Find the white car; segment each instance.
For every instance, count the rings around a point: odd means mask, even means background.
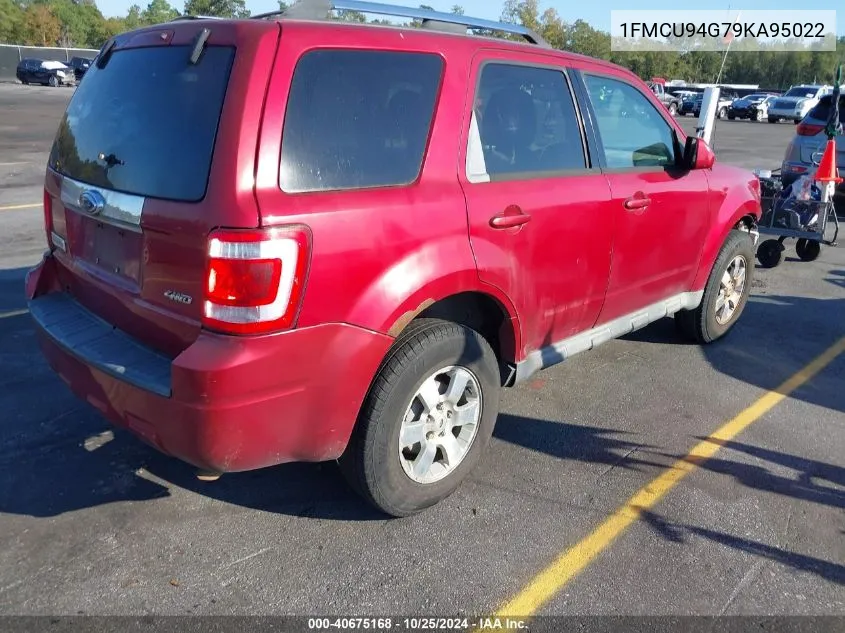
[[[802,120],[806,115],[819,101],[825,95],[832,94],[834,87],[827,85],[810,84],[791,87],[787,92],[779,97],[769,106],[767,116],[769,123],[776,123],[782,120],[791,120],[796,124]]]

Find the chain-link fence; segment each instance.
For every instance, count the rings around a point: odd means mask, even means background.
[[[52,47],[42,47],[7,45],[0,44],[0,81],[14,81],[16,77],[16,68],[20,60],[24,58],[33,58],[45,60],[68,62],[72,58],[76,56],[92,58],[97,54],[98,50],[94,49],[87,49]]]

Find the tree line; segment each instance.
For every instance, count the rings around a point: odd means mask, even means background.
[[[723,51],[668,52],[646,51],[612,51],[610,34],[595,28],[583,20],[567,21],[554,9],[540,10],[538,0],[505,0],[501,15],[501,21],[523,25],[539,33],[555,48],[608,60],[628,68],[643,78],[659,77],[709,83],[716,81],[721,72],[721,83],[756,84],[769,89],[784,89],[794,84],[815,82],[832,83],[836,65],[845,62],[845,37],[837,38],[837,51],[766,51],[756,52],[734,51],[729,53],[723,67]],[[143,26],[166,22],[180,15],[205,15],[225,17],[250,17],[244,0],[187,0],[180,11],[166,0],[151,0],[146,6],[132,5],[124,17],[104,17],[93,0],[0,0],[0,43],[40,46],[54,46],[98,49],[113,35]],[[362,14],[348,11],[339,13],[335,18],[355,22],[390,23],[385,19],[370,20]],[[451,8],[452,13],[463,14],[463,7],[456,5]],[[412,27],[421,26],[416,20],[406,24]],[[280,9],[285,9],[288,3],[279,1]]]

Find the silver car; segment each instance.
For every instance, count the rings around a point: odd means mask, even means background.
[[[831,94],[833,90],[832,86],[812,84],[808,85],[793,86],[784,94],[779,97],[770,105],[767,116],[770,123],[776,123],[782,120],[791,120],[796,123],[800,122],[819,101],[823,96]]]
[[[832,95],[828,95],[821,98],[796,128],[796,134],[787,147],[781,168],[781,179],[784,187],[788,186],[800,176],[813,173],[828,141],[824,131],[831,111]],[[837,166],[841,175],[845,175],[845,135],[841,131],[836,139],[837,153]],[[845,216],[845,183],[841,183],[836,189],[835,204],[839,217]],[[839,102],[839,120],[845,127],[845,94],[841,94]]]

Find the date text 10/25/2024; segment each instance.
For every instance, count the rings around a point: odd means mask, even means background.
[[[365,618],[349,617],[345,618],[308,618],[308,631],[357,630],[382,631],[444,631],[501,630],[527,630],[527,622],[521,619],[496,617],[460,618],[411,617],[391,618],[387,617]]]

